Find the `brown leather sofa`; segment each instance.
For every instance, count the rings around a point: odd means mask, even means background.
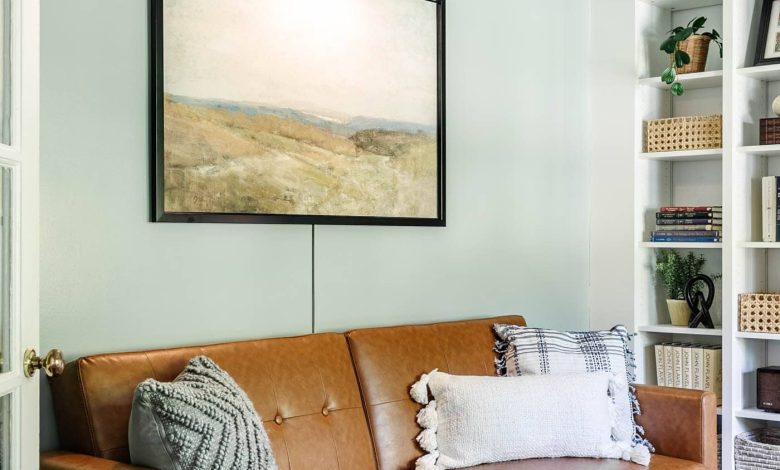
[[[419,407],[409,399],[408,389],[420,374],[435,368],[455,374],[494,375],[491,324],[498,322],[524,324],[523,317],[513,316],[469,321],[356,330],[343,334],[330,333],[141,352],[99,355],[82,358],[68,364],[63,375],[51,381],[62,450],[41,454],[41,468],[48,470],[121,470],[140,469],[130,464],[127,431],[133,391],[138,383],[149,377],[170,382],[194,355],[207,354],[230,373],[248,394],[263,419],[280,469],[396,470],[414,468],[414,461],[421,453],[414,440],[419,431],[414,419]],[[716,400],[713,393],[638,385],[637,392],[644,413],[638,420],[657,449],[651,460],[650,470],[716,469]],[[617,460],[579,459],[538,459],[480,466],[484,470],[621,469],[641,470],[645,467]]]

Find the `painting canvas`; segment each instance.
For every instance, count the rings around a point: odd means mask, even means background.
[[[153,219],[157,221],[425,225],[444,225],[443,3],[424,0],[152,0],[152,83]]]

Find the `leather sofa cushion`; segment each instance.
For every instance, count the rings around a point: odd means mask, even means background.
[[[171,382],[183,369],[189,360],[196,355],[206,355],[227,371],[246,392],[264,422],[280,469],[303,468],[362,470],[376,468],[371,441],[351,359],[345,338],[339,334],[319,334],[299,337],[260,340],[205,346],[131,353],[109,354],[82,358],[69,364],[62,376],[52,380],[54,402],[62,447],[68,450],[125,463],[129,462],[128,439],[128,424],[134,390],[138,383],[148,378]]]
[[[378,466],[383,470],[397,470],[414,468],[414,461],[423,454],[414,440],[420,429],[415,420],[415,416],[420,407],[409,398],[409,388],[422,374],[436,368],[443,372],[459,375],[495,375],[494,355],[493,348],[495,339],[492,329],[493,323],[526,324],[521,316],[502,317],[444,323],[353,330],[347,334],[370,424]]]

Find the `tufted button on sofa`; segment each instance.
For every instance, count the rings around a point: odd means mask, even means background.
[[[127,432],[134,388],[146,378],[172,381],[192,356],[207,355],[225,369],[249,395],[267,430],[280,470],[393,470],[414,468],[414,460],[422,454],[414,440],[419,431],[414,418],[419,407],[408,396],[409,387],[420,374],[435,368],[454,374],[494,375],[492,325],[498,322],[525,325],[522,317],[512,316],[465,321],[356,330],[344,334],[328,333],[289,338],[265,339],[195,347],[88,356],[69,363],[62,376],[50,380],[62,450],[42,453],[41,468],[47,470],[122,470],[141,469],[130,464]],[[717,464],[715,395],[705,392],[638,385],[637,392],[644,413],[638,420],[657,449],[649,470],[714,470]],[[581,459],[538,459],[478,466],[486,470],[639,470],[647,468],[617,460]]]

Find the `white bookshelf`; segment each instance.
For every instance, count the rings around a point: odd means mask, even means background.
[[[702,72],[682,75],[678,77],[678,81],[684,85],[687,90],[707,88],[716,88],[722,86],[723,74],[722,70],[714,70]],[[658,75],[654,77],[640,78],[639,81],[640,85],[663,89],[669,89],[670,85],[665,84]]]
[[[635,276],[634,323],[637,334],[635,347],[640,382],[656,383],[654,345],[666,341],[697,342],[723,345],[723,405],[717,411],[722,417],[723,469],[734,469],[733,437],[746,430],[780,424],[780,414],[766,413],[756,408],[755,369],[769,365],[780,365],[780,334],[739,332],[738,294],[754,292],[780,292],[780,243],[766,243],[761,240],[760,177],[780,174],[780,145],[759,146],[759,119],[773,116],[770,103],[780,92],[780,64],[752,67],[756,39],[758,11],[762,2],[755,0],[635,0],[636,53],[634,195]],[[655,255],[661,247],[703,255],[708,260],[704,271],[722,273],[713,314],[718,329],[709,331],[670,326],[665,303],[665,294],[654,278]],[[708,17],[706,29],[716,28],[724,37],[724,58],[718,58],[716,45],[711,46],[706,72],[680,77],[686,93],[674,98],[658,77],[667,65],[667,59],[658,48],[668,30],[697,16]],[[723,113],[723,148],[653,154],[644,153],[643,121],[689,115],[705,115]],[[723,244],[648,243],[656,209],[662,205],[723,206]]]
[[[655,160],[673,162],[684,162],[701,161],[718,160],[722,159],[723,152],[722,149],[705,149],[703,150],[675,151],[673,152],[643,152],[639,154],[639,159],[650,160]]]

